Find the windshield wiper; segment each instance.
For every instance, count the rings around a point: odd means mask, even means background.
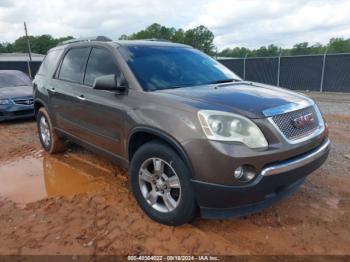
[[[211,82],[207,83],[194,83],[190,84],[176,85],[171,85],[159,88],[152,90],[153,91],[163,90],[170,89],[175,89],[188,87],[195,86],[205,85],[212,84],[216,84],[232,82],[237,82],[242,81],[237,79],[231,78],[227,78],[229,79],[224,79]]]
[[[195,86],[195,84],[186,84],[182,85],[172,85],[164,87],[157,89],[158,90],[174,89],[183,88],[188,87]]]
[[[231,78],[227,78],[229,79],[223,79],[214,81],[209,83],[210,84],[215,84],[226,83],[235,81],[239,81],[239,80]]]

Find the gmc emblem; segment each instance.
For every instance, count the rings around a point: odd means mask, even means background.
[[[314,123],[314,117],[313,113],[309,113],[309,114],[304,115],[296,118],[292,120],[292,123],[295,128],[304,128],[304,127],[313,123]]]

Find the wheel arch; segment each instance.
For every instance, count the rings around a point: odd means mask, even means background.
[[[169,146],[177,152],[180,157],[185,163],[188,168],[189,168],[192,178],[194,174],[193,169],[190,159],[185,151],[179,142],[174,138],[170,135],[163,131],[155,128],[149,127],[138,127],[133,129],[129,136],[128,141],[127,150],[128,148],[128,158],[130,163],[133,156],[139,147],[148,142],[155,140],[161,141]]]
[[[35,114],[36,116],[38,112],[41,107],[45,107],[48,111],[48,108],[45,103],[45,102],[40,99],[35,99],[34,104],[34,108]]]

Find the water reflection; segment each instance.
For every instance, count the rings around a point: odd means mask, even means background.
[[[86,161],[80,160],[68,154],[64,155],[51,156],[46,154],[40,158],[30,157],[23,158],[0,166],[0,195],[13,201],[19,203],[27,203],[39,200],[47,197],[62,196],[70,197],[83,192],[98,192],[106,190],[109,186],[107,180],[111,178],[111,172],[95,164],[90,163]]]

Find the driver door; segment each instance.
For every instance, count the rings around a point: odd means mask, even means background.
[[[83,84],[79,90],[81,90],[80,96],[82,96],[79,102],[82,106],[78,107],[84,111],[79,112],[80,119],[79,124],[83,130],[82,135],[84,140],[101,149],[117,155],[121,155],[123,151],[122,140],[124,129],[124,108],[123,103],[125,96],[123,95],[117,95],[114,91],[96,90],[92,88],[96,77],[113,74],[118,74],[119,70],[115,59],[112,53],[107,49],[100,47],[93,47],[88,58],[84,77]]]

